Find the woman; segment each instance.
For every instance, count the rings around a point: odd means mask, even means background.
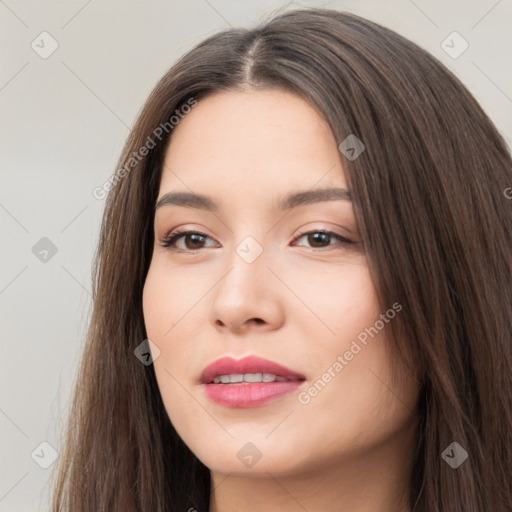
[[[511,157],[501,135],[464,86],[443,65],[419,47],[386,28],[352,14],[323,9],[290,11],[253,30],[229,30],[209,38],[185,55],[158,83],[142,110],[123,150],[107,201],[94,275],[94,309],[54,495],[53,511],[275,511],[472,512],[512,510],[512,290],[511,284],[512,206],[503,192],[512,186]]]

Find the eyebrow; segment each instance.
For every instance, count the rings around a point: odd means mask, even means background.
[[[278,202],[277,209],[281,211],[288,210],[300,206],[326,201],[340,200],[351,201],[351,196],[349,190],[338,188],[327,188],[312,190],[295,192],[282,199]],[[155,210],[170,205],[207,210],[214,211],[218,211],[218,206],[213,199],[208,196],[187,192],[169,192],[162,196],[155,206]]]

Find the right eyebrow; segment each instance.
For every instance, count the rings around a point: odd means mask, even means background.
[[[156,210],[164,206],[172,205],[190,208],[194,208],[215,211],[219,210],[216,204],[210,197],[198,194],[186,192],[171,192],[165,194],[157,203],[155,206],[155,210]]]

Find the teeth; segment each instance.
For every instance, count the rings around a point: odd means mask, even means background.
[[[255,383],[264,381],[263,380],[263,374],[261,373],[258,373],[254,374],[244,374],[243,378],[245,382]]]
[[[281,382],[289,381],[289,379],[272,374],[266,373],[251,373],[246,374],[239,374],[221,375],[215,376],[213,382],[217,384],[221,383],[224,384],[231,384],[245,382],[249,383],[274,382],[274,381]]]

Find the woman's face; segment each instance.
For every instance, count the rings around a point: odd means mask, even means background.
[[[167,200],[156,210],[154,251],[143,294],[143,309],[148,338],[160,351],[153,350],[156,376],[166,410],[178,434],[199,459],[214,472],[226,474],[297,474],[324,468],[378,448],[398,438],[411,422],[417,390],[411,383],[403,389],[392,388],[386,327],[402,309],[398,302],[381,311],[364,254],[350,197],[343,192],[320,196],[300,196],[287,204],[286,199],[297,193],[311,194],[326,189],[347,189],[338,146],[325,120],[302,99],[288,92],[273,90],[217,93],[200,101],[176,126],[166,156],[157,202],[170,193],[196,194],[209,197],[210,209],[204,209],[198,199],[185,202]],[[288,368],[293,374],[259,364],[211,370],[208,382],[218,373],[236,375],[231,383],[201,383],[204,368],[222,357],[240,359],[255,355]],[[177,229],[202,233],[182,236],[169,247],[160,245],[168,233]],[[285,382],[245,383],[263,378],[257,373],[284,376]]]

